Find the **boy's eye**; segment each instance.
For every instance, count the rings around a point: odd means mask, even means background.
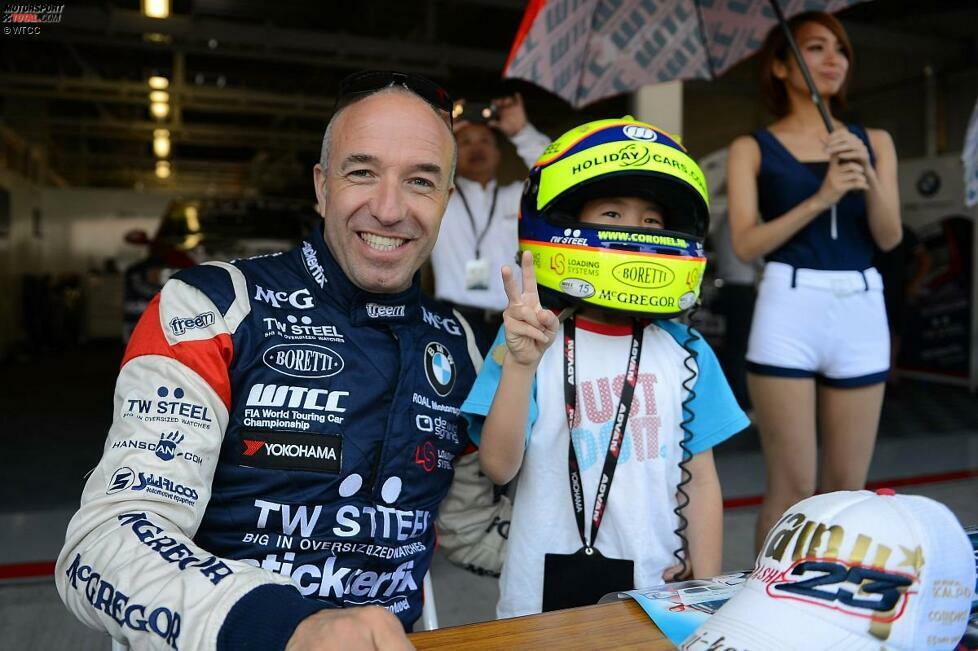
[[[616,211],[612,210],[608,210],[603,212],[602,215],[611,219],[616,219],[620,218],[620,214]]]

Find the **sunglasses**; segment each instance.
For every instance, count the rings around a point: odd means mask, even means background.
[[[354,73],[344,78],[340,83],[334,113],[343,107],[363,97],[392,86],[400,86],[408,90],[435,108],[447,114],[449,126],[453,126],[453,99],[447,91],[437,84],[419,75],[390,71],[378,71],[372,70]]]

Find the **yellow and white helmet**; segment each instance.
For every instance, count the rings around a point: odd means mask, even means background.
[[[709,224],[708,192],[702,170],[671,134],[626,115],[623,119],[594,121],[575,128],[550,144],[530,171],[522,196],[519,225],[520,250],[532,252],[538,284],[544,294],[560,303],[578,301],[601,309],[652,318],[673,318],[696,305],[706,261],[702,247]],[[666,231],[579,223],[579,208],[590,199],[617,196],[650,198],[663,207],[666,218]]]

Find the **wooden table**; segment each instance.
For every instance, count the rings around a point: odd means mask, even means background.
[[[610,603],[522,617],[467,625],[411,634],[409,638],[418,650],[437,649],[551,649],[574,650],[611,649],[638,649],[671,650],[675,648],[635,601],[629,599]]]

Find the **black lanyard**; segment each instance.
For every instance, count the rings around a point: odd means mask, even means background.
[[[473,234],[476,238],[475,255],[476,260],[480,258],[480,250],[481,244],[487,233],[494,215],[499,191],[499,185],[497,183],[493,193],[489,214],[484,228],[481,233],[477,233],[475,220],[467,200],[459,185],[455,189],[458,194],[462,202],[469,219],[472,229]]]
[[[614,424],[594,504],[589,542],[585,537],[584,506],[581,475],[572,435],[577,409],[576,374],[575,358],[576,354],[576,330],[575,319],[573,315],[564,322],[564,361],[565,401],[569,435],[569,475],[572,500],[580,536],[586,553],[591,554],[602,519],[616,468],[637,380],[642,347],[644,326],[638,318],[634,320],[628,363],[618,408],[615,413]]]

